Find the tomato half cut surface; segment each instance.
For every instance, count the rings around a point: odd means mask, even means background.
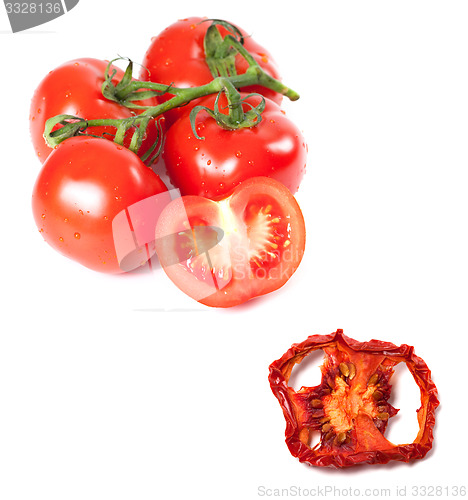
[[[271,388],[281,405],[286,421],[286,443],[292,455],[310,465],[340,468],[363,464],[383,464],[393,460],[406,462],[423,458],[432,447],[435,410],[439,404],[436,386],[431,378],[431,373],[424,361],[414,354],[413,347],[404,344],[398,347],[392,343],[375,340],[359,342],[344,335],[342,330],[337,330],[333,335],[313,335],[300,344],[295,344],[280,358],[270,365],[269,380]],[[390,381],[395,365],[401,362],[405,363],[421,391],[421,406],[417,411],[419,431],[413,443],[396,445],[387,440],[384,435],[389,419],[399,412],[389,402],[391,391]],[[322,375],[321,384],[315,387],[303,387],[297,392],[287,385],[293,367],[315,350],[323,350],[325,357],[321,369]],[[311,448],[310,441],[313,432],[320,432],[320,442]]]
[[[278,181],[265,177],[256,177],[248,180],[239,185],[229,197],[218,202],[197,196],[183,196],[172,201],[161,214],[156,229],[156,251],[162,266],[168,276],[183,292],[203,304],[215,307],[230,307],[243,303],[252,298],[272,292],[285,284],[296,270],[303,256],[305,245],[305,224],[299,205],[289,190]]]

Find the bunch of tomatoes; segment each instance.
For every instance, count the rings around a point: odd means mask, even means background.
[[[59,252],[93,270],[109,273],[127,272],[146,264],[156,255],[171,280],[185,293],[207,306],[230,307],[278,289],[292,276],[302,259],[305,245],[305,226],[302,213],[294,197],[305,172],[307,149],[302,133],[286,116],[280,105],[284,95],[295,100],[299,96],[283,85],[271,55],[242,30],[224,21],[190,18],[176,22],[154,37],[143,59],[138,80],[133,77],[131,62],[125,71],[108,61],[86,58],[66,62],[46,75],[37,88],[32,100],[30,118],[31,137],[38,158],[43,164],[34,187],[32,201],[35,222],[44,239]]]

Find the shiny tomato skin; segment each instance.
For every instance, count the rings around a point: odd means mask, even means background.
[[[220,127],[212,117],[204,110],[199,112],[196,119],[196,132],[203,139],[197,138],[193,132],[189,114],[185,114],[168,130],[163,155],[168,175],[173,185],[179,189],[183,195],[195,195],[217,200],[224,198],[240,183],[251,177],[264,176],[273,178],[284,184],[293,194],[297,191],[305,173],[307,156],[307,147],[302,133],[277,104],[266,98],[266,106],[260,123],[254,127],[229,130]],[[208,96],[200,104],[212,109],[216,96]],[[256,96],[247,98],[247,102],[256,105],[260,99]],[[220,110],[226,105],[225,96],[220,97]],[[250,108],[246,103],[243,109],[247,112]],[[240,93],[244,98],[246,94]]]
[[[219,202],[196,196],[183,196],[172,201],[162,213],[156,227],[156,250],[161,264],[168,277],[185,293],[204,305],[224,308],[236,306],[279,289],[291,278],[301,261],[305,247],[305,226],[303,216],[298,204],[288,189],[277,181],[266,177],[250,178],[237,187],[231,196]],[[203,231],[213,238],[215,228],[219,229],[217,244],[204,242]],[[182,254],[186,256],[174,261],[174,256]],[[192,250],[187,260],[187,247]],[[193,239],[189,237],[202,234]]]
[[[140,74],[140,80],[160,83],[171,84],[176,87],[191,87],[200,86],[210,82],[213,78],[205,60],[204,47],[203,43],[205,34],[211,23],[208,21],[202,22],[204,18],[198,17],[192,17],[175,22],[169,26],[158,35],[153,37],[150,45],[144,57]],[[280,79],[276,64],[269,52],[263,47],[254,41],[246,32],[241,29],[245,40],[244,45],[263,69],[272,77]],[[259,92],[280,104],[282,100],[282,95],[267,88],[256,86],[252,86],[243,89],[248,92]],[[176,108],[165,114],[169,127],[183,112],[183,108]],[[244,74],[248,65],[243,57],[236,55],[236,69],[238,74]],[[198,99],[187,105],[191,108],[199,103]],[[223,37],[227,32],[223,27],[218,27]],[[172,96],[168,94],[161,98],[167,100]]]
[[[77,58],[61,65],[47,74],[36,89],[31,102],[29,119],[31,139],[37,156],[43,164],[52,150],[46,142],[43,136],[45,124],[49,118],[62,114],[67,114],[90,120],[95,119],[123,119],[133,117],[135,113],[127,108],[105,98],[102,94],[101,90],[108,61],[89,58]],[[158,137],[158,131],[153,120],[148,127],[147,132],[148,137],[144,141],[138,154],[143,155]],[[86,133],[112,140],[116,130],[114,127],[94,127],[87,129]],[[116,70],[116,74],[113,80],[114,85],[121,79],[124,73],[121,69],[114,66],[110,71]],[[157,105],[158,101],[154,98],[141,102],[145,105]],[[127,133],[124,145],[129,146],[131,134]],[[160,116],[159,121],[164,131],[164,118]]]
[[[166,186],[152,170],[141,162],[137,155],[123,147],[101,138],[73,137],[60,144],[49,156],[44,164],[33,189],[32,204],[34,218],[39,231],[47,243],[64,255],[93,270],[113,274],[123,272],[116,257],[112,225],[114,217],[125,209],[138,202],[168,190]]]

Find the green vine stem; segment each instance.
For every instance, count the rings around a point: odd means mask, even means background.
[[[281,94],[293,101],[299,99],[299,94],[276,79],[267,74],[243,45],[243,38],[235,28],[231,32],[235,35],[227,34],[223,39],[215,25],[220,24],[226,27],[221,20],[213,20],[213,25],[206,31],[205,46],[207,62],[213,74],[219,74],[210,83],[196,87],[174,87],[169,85],[132,79],[133,64],[130,60],[122,79],[116,84],[112,82],[117,70],[110,71],[115,60],[109,62],[102,87],[102,93],[104,97],[130,109],[138,110],[142,112],[128,119],[100,119],[86,120],[80,117],[69,115],[60,115],[47,120],[43,137],[52,149],[69,137],[77,135],[85,135],[87,127],[114,127],[116,131],[114,141],[121,146],[128,130],[135,129],[131,140],[130,149],[135,152],[140,148],[148,123],[153,119],[172,109],[182,106],[196,99],[225,91],[229,105],[229,120],[222,117],[218,124],[226,128],[252,127],[260,122],[261,110],[258,106],[251,112],[243,113],[241,97],[237,89],[255,85],[265,87]],[[248,62],[249,66],[245,73],[240,75],[236,74],[233,58],[237,52]],[[164,94],[171,94],[173,97],[155,106],[144,106],[141,101]],[[156,144],[149,151],[154,151]],[[257,116],[252,118],[253,112]]]

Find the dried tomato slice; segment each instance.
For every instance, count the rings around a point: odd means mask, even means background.
[[[392,343],[375,340],[359,342],[344,335],[341,329],[332,334],[311,336],[302,343],[295,344],[280,358],[270,365],[269,381],[274,394],[280,402],[286,421],[286,442],[292,455],[310,465],[340,468],[363,464],[383,464],[393,460],[406,462],[424,457],[432,446],[435,421],[435,410],[439,404],[437,389],[431,378],[431,373],[425,362],[414,354],[414,348],[404,344],[398,347]],[[398,412],[388,401],[391,393],[390,381],[395,365],[404,361],[421,391],[421,407],[416,411],[420,430],[413,443],[396,445],[387,440],[384,436],[388,420]],[[297,392],[287,385],[294,364],[301,362],[307,355],[316,350],[324,350],[325,358],[321,367],[322,377],[320,385],[313,387],[303,387]],[[310,447],[310,438],[314,431],[320,432],[320,441],[316,446]]]

